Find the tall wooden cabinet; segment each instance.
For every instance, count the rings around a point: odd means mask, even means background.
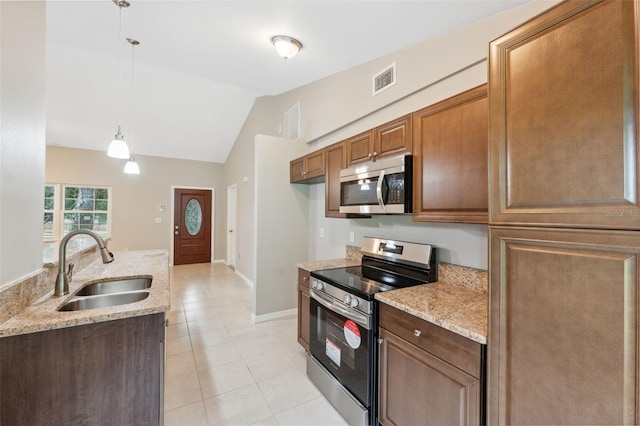
[[[488,209],[488,153],[488,106],[486,85],[482,85],[413,113],[414,143],[414,221],[431,221],[481,223],[487,223]]]
[[[639,286],[640,238],[638,119],[639,1],[573,1],[562,3],[490,43],[489,79],[490,145],[490,311],[488,361],[488,424],[640,424]]]

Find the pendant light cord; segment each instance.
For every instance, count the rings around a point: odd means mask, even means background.
[[[118,3],[119,11],[119,25],[117,45],[118,49],[118,82],[117,113],[118,133],[120,133],[121,119],[121,101],[122,79],[121,54],[121,45],[122,23],[122,5]]]
[[[135,89],[134,80],[134,57],[135,43],[131,42],[131,103],[132,107],[131,116],[131,130],[130,147],[131,145],[131,141],[135,141],[134,124],[135,126],[135,104],[134,87]]]

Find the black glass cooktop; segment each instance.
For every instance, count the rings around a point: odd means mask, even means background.
[[[373,300],[375,293],[406,287],[422,284],[428,281],[428,276],[421,279],[401,275],[376,268],[361,265],[359,266],[329,269],[315,271],[311,272],[311,276],[355,294],[368,300]]]

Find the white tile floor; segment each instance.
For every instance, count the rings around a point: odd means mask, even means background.
[[[307,378],[305,371],[305,353],[296,340],[297,317],[293,316],[257,324],[252,324],[253,291],[234,272],[221,263],[177,266],[170,268],[172,308],[168,314],[169,324],[167,332],[167,362],[165,374],[165,425],[195,426],[210,425],[347,425]]]

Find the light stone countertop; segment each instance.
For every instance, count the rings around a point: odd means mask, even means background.
[[[465,337],[482,344],[487,344],[487,331],[488,299],[487,294],[447,283],[436,282],[376,294],[375,299],[391,306]]]
[[[310,272],[318,270],[338,268],[343,267],[359,266],[362,262],[358,259],[341,258],[343,259],[339,259],[316,261],[311,261],[296,263],[296,267],[303,269]]]
[[[0,337],[30,333],[118,319],[164,312],[170,310],[170,300],[168,262],[168,255],[166,250],[151,250],[147,251],[127,251],[114,253],[114,262],[104,265],[99,257],[91,264],[74,275],[70,287],[70,294],[54,298],[53,293],[54,282],[51,283],[51,291],[18,314],[0,325]],[[110,280],[116,278],[137,278],[147,276],[153,276],[149,297],[139,302],[101,308],[64,312],[55,310],[75,294],[84,284]]]

